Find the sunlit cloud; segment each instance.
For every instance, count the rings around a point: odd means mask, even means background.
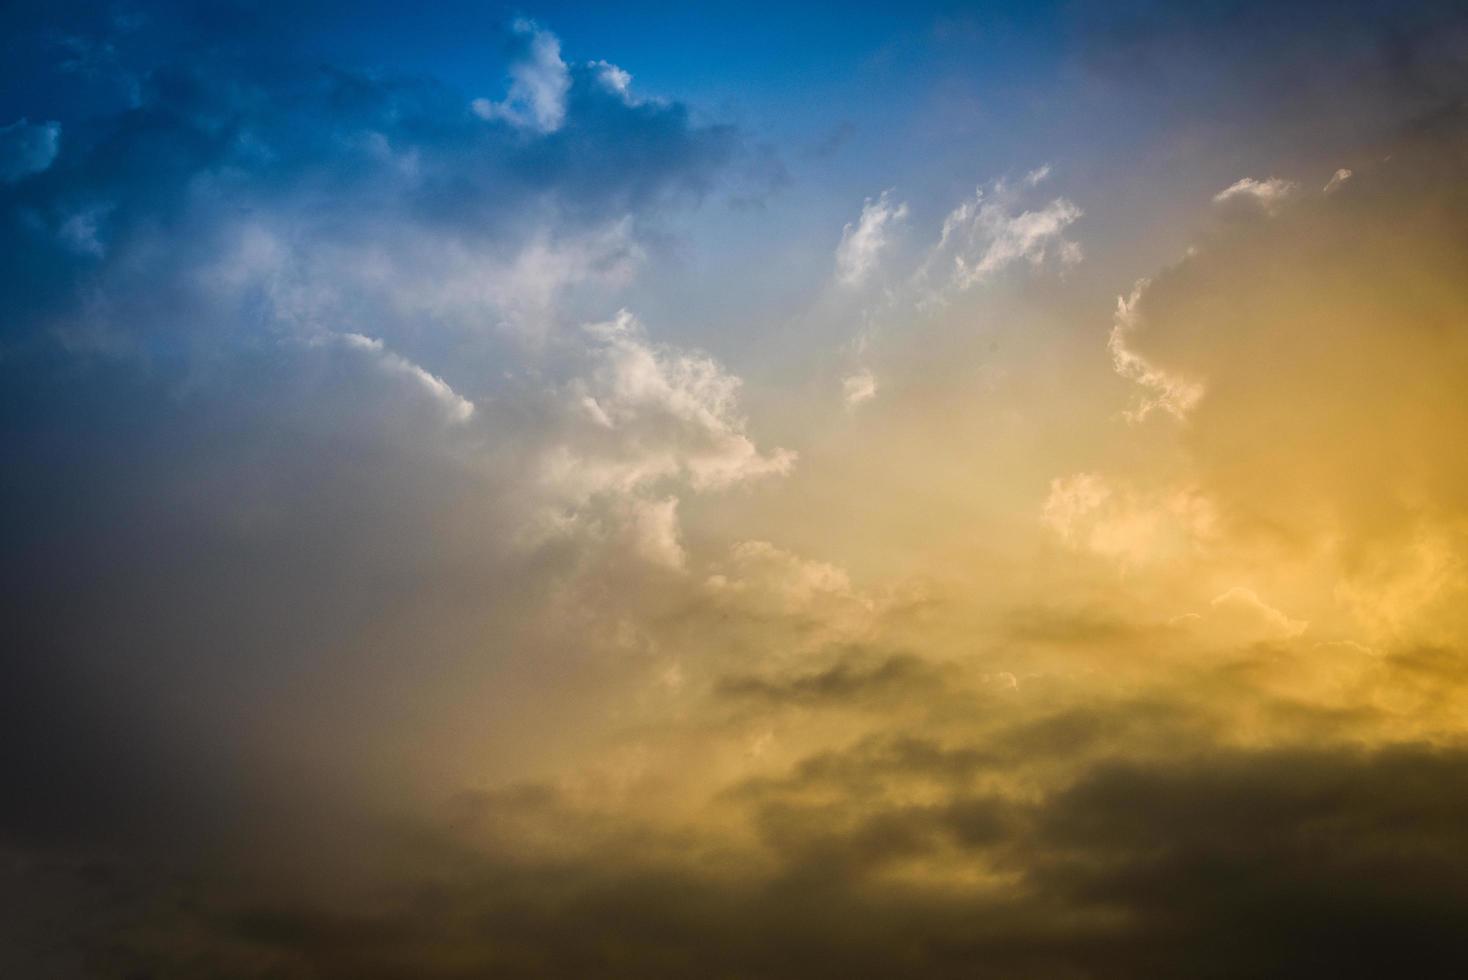
[[[1247,204],[1258,208],[1269,214],[1276,213],[1286,200],[1298,188],[1295,182],[1276,177],[1261,180],[1246,176],[1213,195],[1213,202],[1218,205]]]
[[[881,253],[887,245],[890,229],[908,218],[908,209],[905,203],[891,204],[890,191],[885,191],[876,199],[867,199],[858,220],[845,226],[836,253],[836,274],[839,281],[846,286],[859,286],[875,272]]]
[[[821,17],[524,8],[252,6],[205,14],[147,0],[125,9],[71,4],[0,11],[8,107],[0,123],[0,578],[0,753],[10,790],[0,808],[0,975],[24,977],[910,977],[1449,976],[1468,953],[1468,727],[1468,332],[1464,12],[1435,2],[1036,7],[971,16],[924,3]]]

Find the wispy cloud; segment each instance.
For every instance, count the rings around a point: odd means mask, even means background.
[[[909,209],[905,203],[892,204],[890,189],[875,199],[867,199],[857,222],[846,224],[836,251],[836,273],[838,281],[847,286],[857,287],[867,281],[877,268],[881,253],[886,248],[892,228],[907,218]]]

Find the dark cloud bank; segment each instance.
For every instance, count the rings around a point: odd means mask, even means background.
[[[695,843],[656,839],[564,812],[554,791],[528,789],[464,801],[455,834],[377,839],[371,863],[390,851],[399,862],[395,885],[361,904],[219,898],[208,882],[103,857],[13,855],[8,866],[10,969],[42,975],[362,977],[559,976],[999,976],[1079,977],[1436,975],[1451,972],[1466,950],[1468,842],[1461,817],[1468,798],[1468,759],[1462,752],[1407,746],[1372,752],[1342,749],[1216,752],[1155,765],[1103,760],[1062,790],[1024,804],[977,790],[983,755],[910,740],[857,749],[849,759],[825,759],[778,785],[749,789],[746,800],[772,865],[699,856]],[[883,799],[878,789],[847,787],[821,805],[798,802],[845,761],[860,767],[868,784],[883,761],[938,781],[948,793],[941,802],[906,806]],[[464,835],[499,818],[527,821],[588,842],[584,853],[555,861],[464,843]],[[980,859],[1003,876],[1004,886],[934,889],[889,882],[881,874],[899,863],[940,857],[944,860]],[[60,925],[44,918],[64,909]]]

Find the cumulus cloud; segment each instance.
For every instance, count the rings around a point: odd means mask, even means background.
[[[684,480],[694,490],[718,490],[746,481],[788,473],[797,455],[782,448],[763,453],[756,447],[736,406],[741,381],[708,356],[652,342],[631,312],[624,311],[612,320],[585,325],[587,373],[569,383],[566,390],[569,425],[566,439],[548,450],[542,471],[546,483],[574,501],[584,502],[602,493],[632,493],[673,478]]]
[[[604,60],[597,60],[589,63],[589,67],[593,69],[599,82],[608,89],[628,100],[632,99],[631,89],[632,77],[630,73],[616,65]]]
[[[34,124],[23,118],[0,128],[0,182],[12,183],[45,171],[53,164],[59,150],[61,126],[57,121]]]
[[[887,245],[891,228],[906,219],[908,211],[907,203],[891,204],[891,190],[886,190],[876,199],[866,199],[859,220],[845,225],[836,253],[836,273],[838,281],[847,286],[858,286],[865,282],[876,269],[881,253]]]
[[[482,98],[473,100],[471,107],[478,116],[486,120],[505,120],[514,125],[546,134],[559,130],[565,121],[567,96],[572,84],[567,64],[562,60],[559,38],[533,21],[520,18],[511,26],[521,45],[509,67],[510,87],[505,99],[497,102]],[[617,91],[625,95],[625,82]],[[603,71],[598,75],[605,80],[607,74]]]
[[[15,336],[60,329],[108,336],[108,347],[157,351],[152,338],[189,336],[188,345],[259,327],[260,301],[275,305],[276,329],[307,318],[320,328],[378,336],[416,361],[423,322],[482,330],[507,325],[534,338],[614,308],[606,294],[626,285],[643,260],[645,223],[663,209],[698,203],[742,151],[741,134],[729,125],[697,123],[683,104],[670,100],[632,104],[583,66],[570,67],[560,126],[529,141],[509,126],[488,125],[464,113],[457,93],[438,80],[293,65],[266,75],[230,60],[207,65],[184,47],[176,60],[149,70],[137,104],[118,111],[67,144],[76,166],[13,186],[16,219],[0,228],[6,251],[22,256],[29,272],[0,285]],[[250,236],[274,241],[274,251],[241,252],[239,242]],[[170,282],[170,302],[158,302],[157,283]],[[164,223],[175,246],[161,245]]]

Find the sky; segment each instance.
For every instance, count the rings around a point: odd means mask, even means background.
[[[1437,976],[1468,955],[1468,89],[1468,11],[1428,0],[828,4],[56,3],[0,8],[0,974],[60,978],[1072,978]]]

